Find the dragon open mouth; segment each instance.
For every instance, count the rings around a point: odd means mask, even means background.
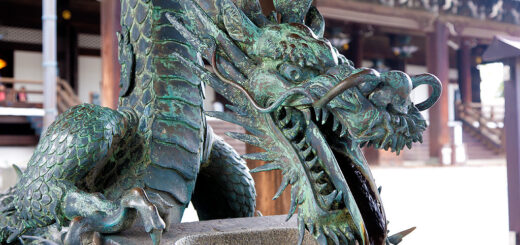
[[[386,220],[377,189],[366,164],[364,157],[360,152],[357,144],[353,145],[352,141],[349,137],[347,128],[330,113],[323,109],[310,109],[302,111],[291,107],[282,107],[274,114],[275,120],[285,137],[289,140],[301,159],[302,164],[312,189],[314,199],[321,209],[330,213],[347,208],[348,210],[354,204],[359,210],[367,231],[371,244],[383,244],[386,237]],[[349,200],[348,192],[353,196],[354,200]],[[316,137],[317,133],[323,137]]]

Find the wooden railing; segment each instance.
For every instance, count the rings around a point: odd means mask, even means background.
[[[464,129],[468,130],[490,149],[498,153],[502,153],[505,148],[504,122],[504,106],[484,106],[477,103],[473,103],[466,105],[459,102],[456,106],[458,118],[463,122]]]
[[[81,102],[78,97],[69,84],[65,80],[59,79],[58,78],[57,85],[57,106],[59,113],[61,113],[65,111],[69,108],[76,105],[81,104]]]
[[[61,113],[73,106],[80,104],[81,102],[76,94],[69,84],[63,79],[57,78],[57,106],[59,113]],[[8,88],[5,93],[11,96],[7,96],[6,101],[0,102],[3,106],[24,107],[41,107],[41,103],[36,103],[22,102],[16,101],[15,96],[12,96],[18,93],[23,92],[27,94],[43,94],[43,90],[22,90],[18,89]],[[5,84],[31,84],[43,85],[43,81],[33,80],[26,80],[16,79],[12,78],[0,77],[0,83]]]

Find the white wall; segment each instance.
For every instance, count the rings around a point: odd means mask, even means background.
[[[102,73],[101,58],[94,56],[79,56],[78,67],[78,95],[81,102],[86,103],[90,103],[90,93],[92,92],[100,94],[101,88]]]
[[[14,78],[22,80],[33,80],[42,81],[43,79],[42,56],[41,52],[24,51],[14,50]],[[43,103],[43,94],[28,94],[28,102],[35,103]],[[17,89],[24,85],[27,90],[37,90],[42,91],[43,89],[42,85],[34,84],[16,84],[15,87]]]

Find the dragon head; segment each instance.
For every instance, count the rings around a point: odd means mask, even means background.
[[[411,77],[402,72],[392,71],[380,74],[375,70],[364,68],[357,69],[323,38],[324,26],[323,19],[316,8],[310,6],[310,0],[295,1],[275,0],[276,14],[266,17],[261,12],[260,6],[256,0],[238,0],[203,1],[181,0],[181,4],[187,12],[181,13],[168,13],[168,18],[178,31],[213,66],[213,73],[202,67],[202,62],[196,63],[177,55],[177,59],[192,68],[194,74],[209,84],[233,104],[228,106],[233,112],[208,112],[207,114],[242,126],[251,134],[229,133],[230,136],[261,148],[266,151],[243,155],[247,159],[261,160],[269,162],[251,172],[281,170],[283,174],[282,183],[274,198],[278,197],[291,184],[291,204],[288,219],[298,210],[298,221],[302,239],[306,228],[321,244],[336,243],[383,244],[396,241],[387,237],[387,221],[379,193],[368,166],[360,148],[369,145],[399,153],[404,147],[421,140],[421,135],[427,124],[419,112],[432,106],[440,96],[440,82],[433,75],[427,74]],[[428,100],[416,105],[410,99],[411,89],[423,84],[432,85],[433,91]]]

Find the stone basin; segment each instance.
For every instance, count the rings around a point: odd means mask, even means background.
[[[233,244],[260,245],[274,245],[297,244],[298,240],[298,232],[296,219],[294,217],[285,223],[285,214],[278,216],[269,216],[249,218],[244,218],[226,219],[206,221],[175,224],[171,226],[169,231],[164,233],[161,244],[184,245],[229,245]],[[138,227],[132,230],[119,234],[104,237],[104,244],[151,244],[151,240],[148,234]],[[317,244],[312,237],[306,232],[303,244],[308,245],[313,245]]]

